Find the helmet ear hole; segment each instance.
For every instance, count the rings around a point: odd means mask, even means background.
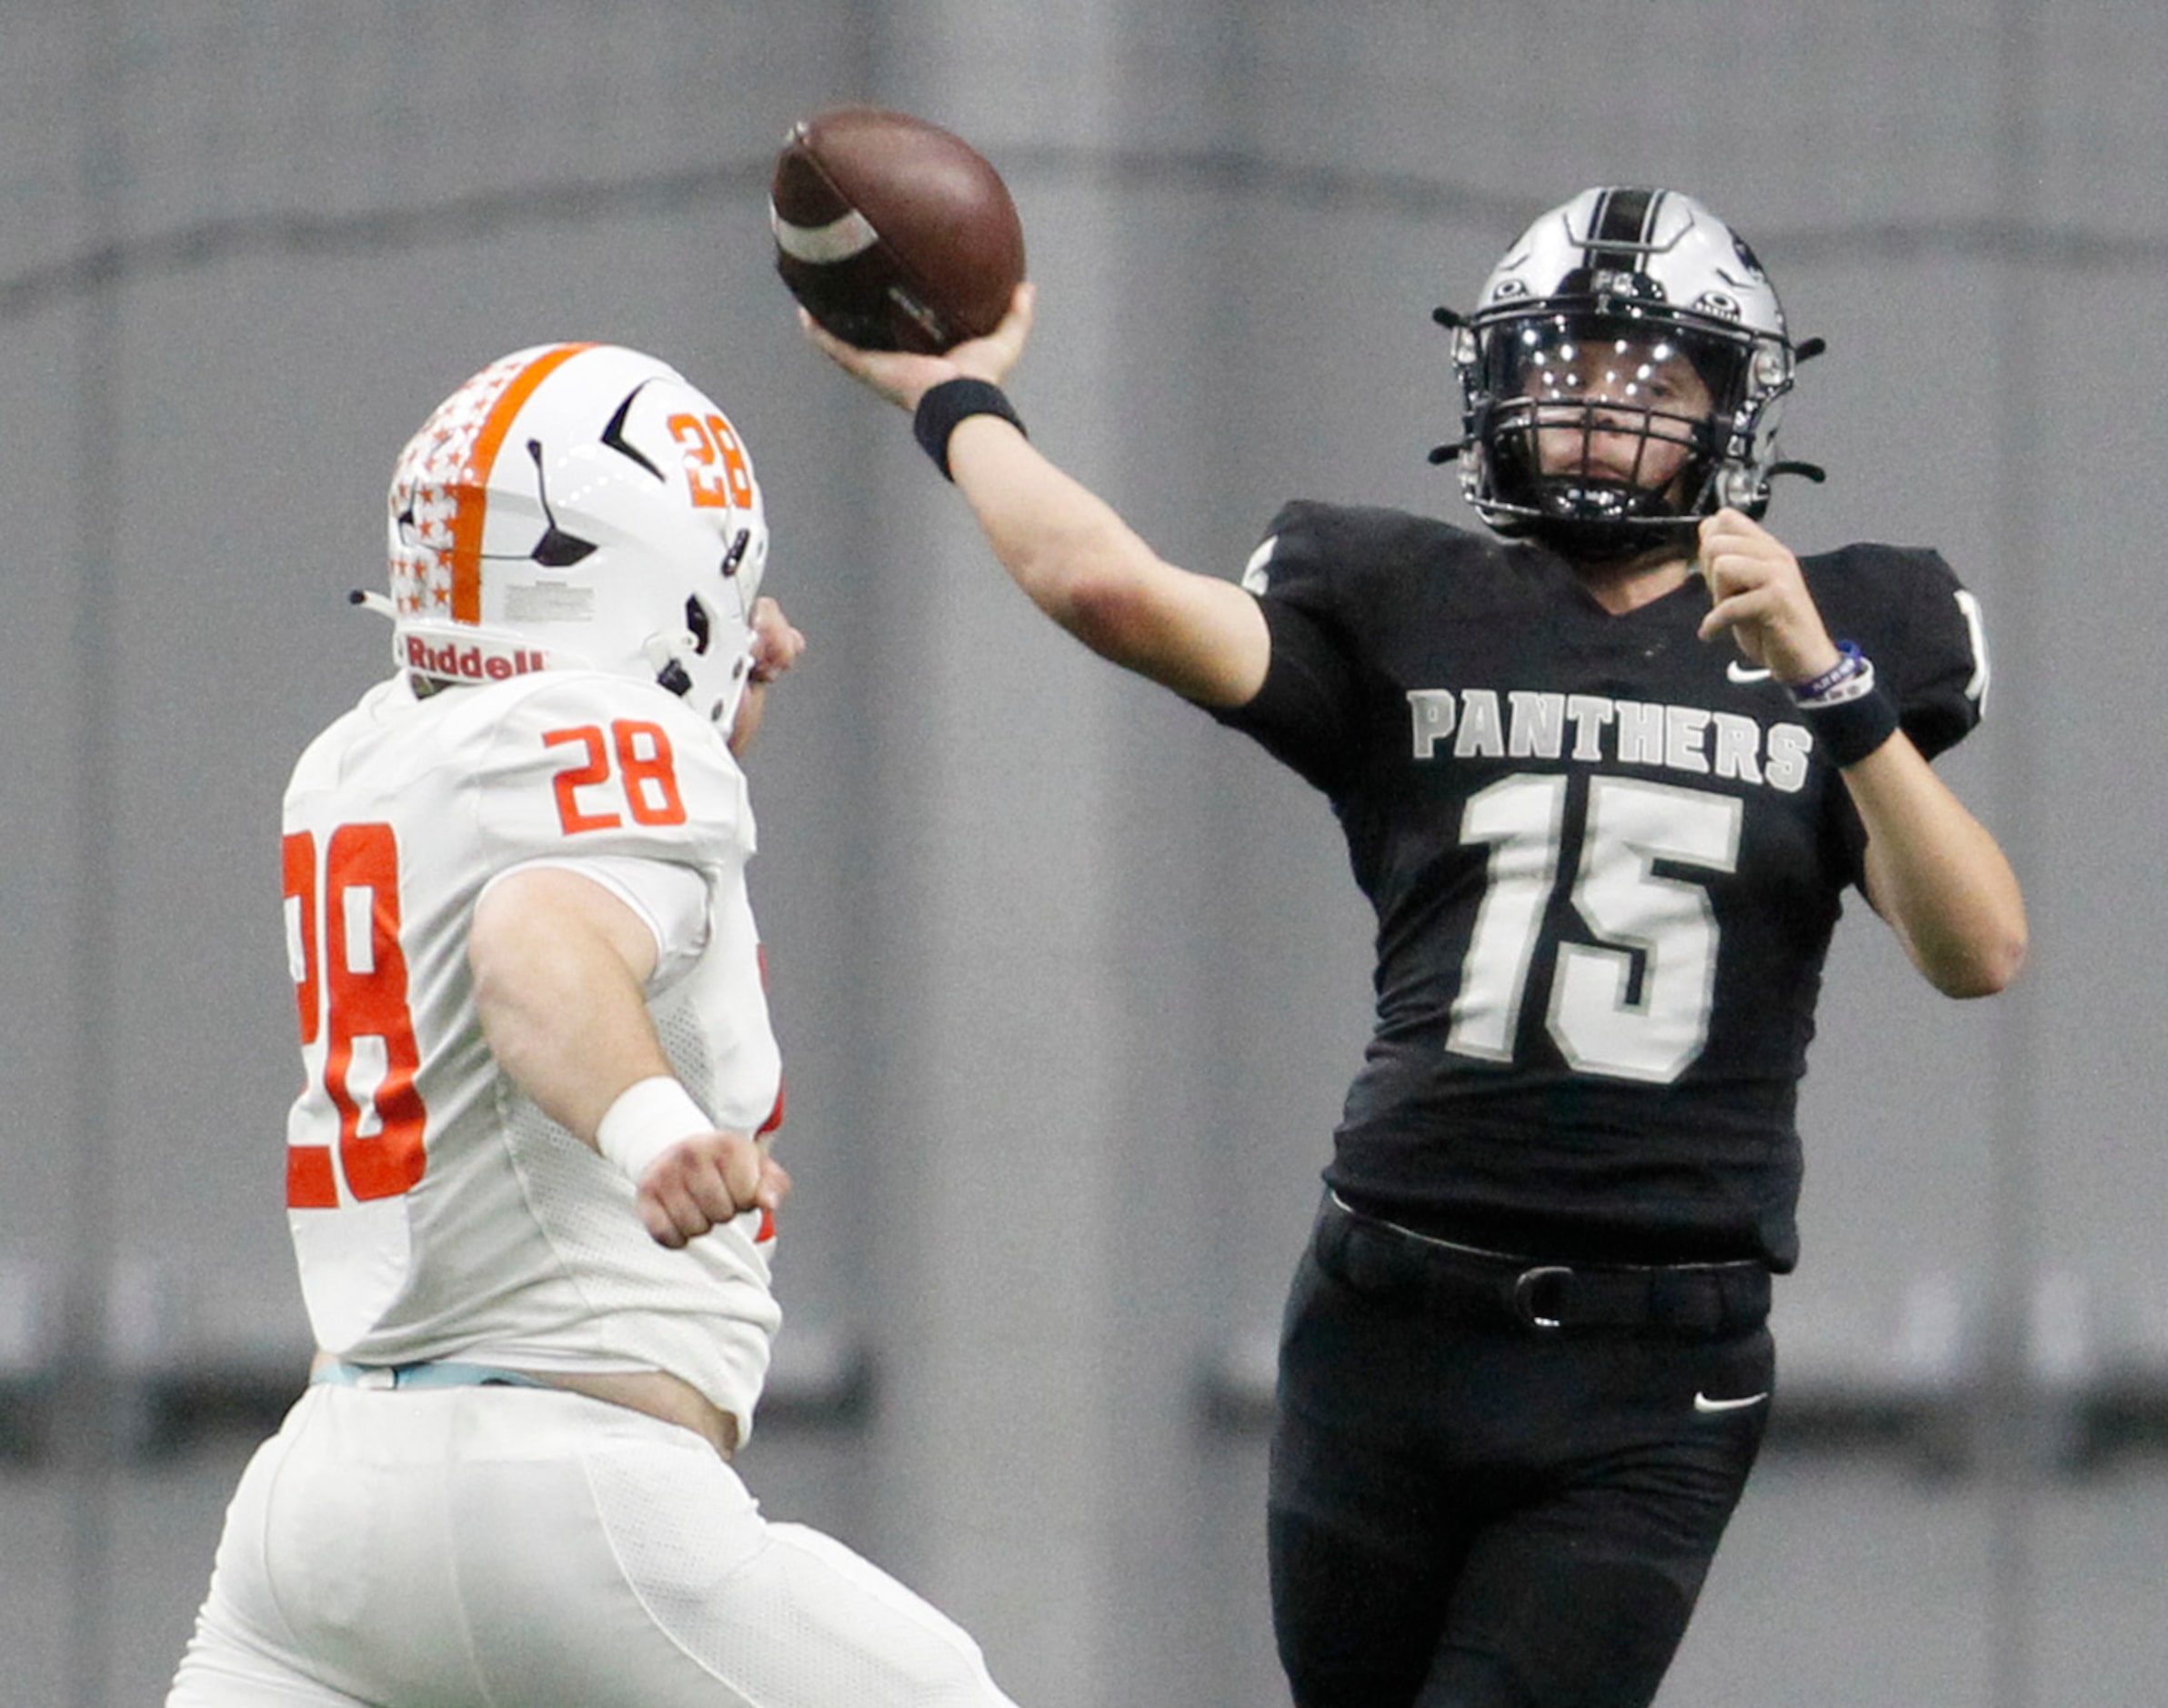
[[[696,654],[703,657],[708,652],[712,635],[712,622],[705,603],[696,595],[688,595],[685,607],[686,628],[692,637]]]

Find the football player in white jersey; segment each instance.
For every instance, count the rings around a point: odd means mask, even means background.
[[[921,1599],[825,1535],[764,1519],[729,1462],[750,1429],[778,1318],[767,1260],[788,1176],[768,1153],[783,1095],[744,875],[755,829],[734,749],[758,718],[761,684],[791,664],[804,642],[759,590],[768,540],[746,447],[719,407],[661,361],[616,346],[566,344],[519,350],[477,374],[437,408],[399,458],[390,494],[390,595],[356,595],[393,618],[396,670],[303,753],[285,799],[285,914],[306,1080],[287,1122],[288,1216],[318,1354],[309,1389],[243,1475],[168,1708],[265,1704],[845,1708],[1005,1704],[971,1639]]]

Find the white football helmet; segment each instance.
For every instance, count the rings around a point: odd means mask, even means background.
[[[1776,294],[1747,243],[1693,198],[1661,188],[1589,188],[1533,222],[1490,275],[1476,311],[1464,318],[1441,310],[1439,318],[1456,327],[1455,363],[1463,393],[1463,438],[1458,448],[1464,497],[1501,535],[1534,535],[1572,556],[1602,560],[1689,536],[1695,519],[1728,506],[1759,517],[1767,507],[1772,473],[1820,471],[1775,460],[1778,401],[1792,387],[1796,361],[1820,349],[1818,340],[1794,350]],[[1708,391],[1709,406],[1670,408],[1634,381],[1681,357]],[[1584,449],[1578,467],[1544,466],[1537,434],[1566,428]],[[1639,436],[1636,451],[1597,467],[1585,449],[1597,434]],[[1636,478],[1643,466],[1668,467],[1660,479]]]
[[[441,403],[399,457],[388,496],[390,600],[396,664],[427,680],[457,683],[501,679],[537,669],[588,668],[662,684],[728,730],[749,676],[752,608],[764,572],[768,542],[760,494],[743,442],[719,407],[671,367],[647,355],[609,345],[567,343],[526,348],[494,362]]]

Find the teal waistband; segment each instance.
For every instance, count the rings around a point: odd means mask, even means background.
[[[393,1366],[369,1366],[346,1362],[331,1363],[314,1371],[311,1382],[381,1389],[435,1388],[494,1385],[537,1388],[549,1385],[524,1373],[489,1366],[447,1361]]]

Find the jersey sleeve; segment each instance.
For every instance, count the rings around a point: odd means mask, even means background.
[[[497,884],[517,873],[543,869],[574,872],[612,893],[641,921],[656,945],[657,964],[647,981],[649,990],[667,988],[696,961],[709,937],[709,892],[705,875],[693,868],[665,860],[616,856],[584,857],[568,854],[534,859],[497,870],[482,887],[485,898]]]
[[[1297,500],[1280,510],[1245,569],[1241,584],[1259,600],[1271,642],[1266,678],[1257,695],[1241,707],[1211,708],[1217,720],[1246,733],[1315,786],[1331,793],[1354,744],[1351,738],[1358,712],[1355,672],[1344,608],[1346,569],[1330,508]]]
[[[1910,554],[1917,559],[1917,596],[1899,699],[1906,731],[1930,759],[1957,743],[1977,725],[1982,716],[1989,678],[1984,627],[1979,602],[1936,553]]]
[[[1832,586],[1823,616],[1833,636],[1859,643],[1898,702],[1902,727],[1924,756],[1932,759],[1962,740],[1979,723],[1990,678],[1980,603],[1936,551],[1862,545],[1832,555]]]

